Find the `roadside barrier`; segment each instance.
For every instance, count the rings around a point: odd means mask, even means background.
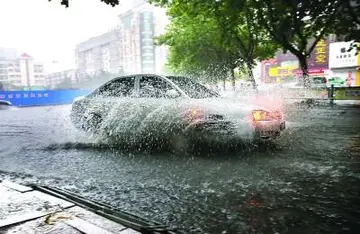
[[[330,85],[332,86],[328,88],[321,88],[299,89],[289,89],[285,91],[282,92],[282,96],[286,99],[303,99],[324,100],[329,100],[331,105],[332,104],[337,100],[360,100],[360,86],[346,87],[334,87],[334,85]]]
[[[27,106],[41,106],[52,105],[71,104],[73,100],[77,97],[89,94],[91,90],[73,89],[65,89],[63,90],[45,90],[23,91],[0,91],[0,100],[8,101],[14,106],[24,107]]]

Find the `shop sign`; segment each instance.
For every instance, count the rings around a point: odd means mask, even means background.
[[[309,70],[312,69],[327,69],[329,60],[329,47],[328,40],[322,39],[318,41],[314,49],[311,54],[310,58],[308,60],[308,66]]]
[[[357,50],[357,43],[347,42],[336,42],[330,44],[330,55],[329,68],[339,68],[356,67],[360,65],[359,62],[359,54],[356,54]]]

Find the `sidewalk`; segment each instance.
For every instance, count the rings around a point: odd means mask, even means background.
[[[8,234],[17,233],[61,233],[78,234],[82,233],[89,234],[135,234],[140,232],[127,228],[118,223],[91,212],[65,200],[44,193],[25,186],[20,185],[7,181],[0,182],[0,233]]]

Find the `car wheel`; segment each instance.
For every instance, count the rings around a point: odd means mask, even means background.
[[[189,140],[184,136],[180,134],[175,134],[177,135],[173,135],[170,139],[170,147],[173,152],[179,154],[187,154],[191,149],[191,145]]]
[[[90,130],[95,131],[99,129],[97,128],[99,128],[102,121],[102,117],[98,114],[94,113],[90,113],[86,119],[86,130]]]

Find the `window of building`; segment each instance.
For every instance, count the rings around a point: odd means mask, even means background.
[[[153,16],[152,12],[143,12],[142,14],[143,20],[148,20],[152,19],[152,14]]]
[[[129,29],[131,26],[132,15],[127,15],[129,16],[124,16],[122,19],[122,21],[124,29]]]

